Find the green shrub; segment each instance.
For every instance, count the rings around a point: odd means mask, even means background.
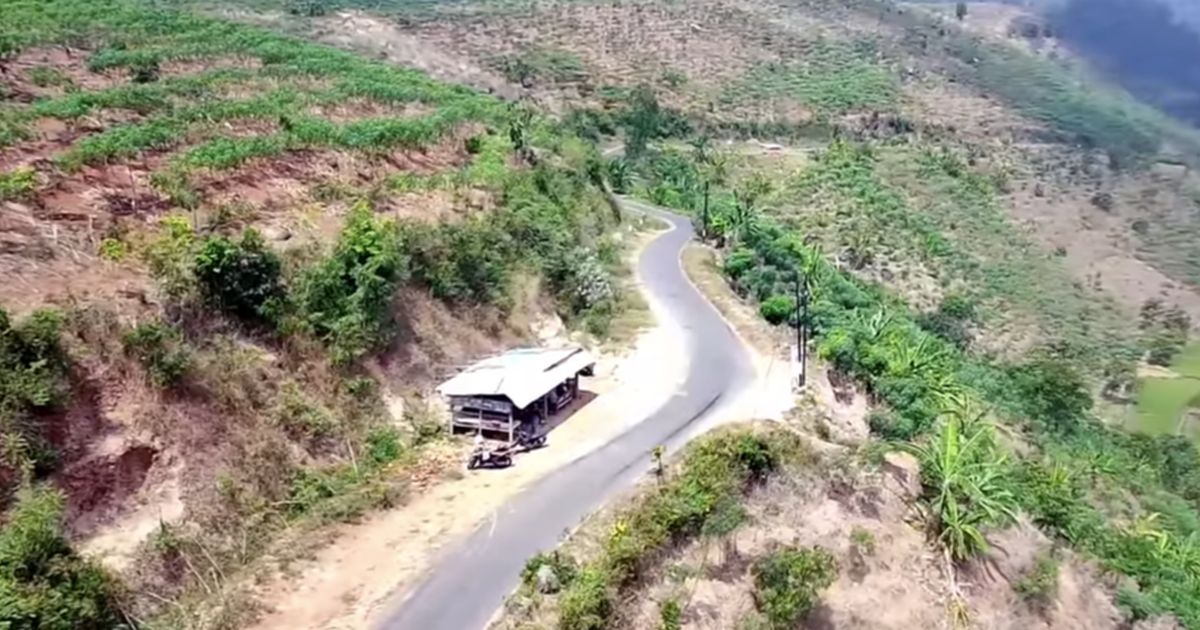
[[[377,218],[365,203],[360,203],[352,209],[333,252],[327,257],[304,271],[296,287],[296,300],[305,324],[330,347],[335,363],[348,363],[380,344],[387,337],[386,328],[395,289],[406,273],[407,261],[400,255],[397,229],[393,222]]]
[[[1039,609],[1045,609],[1053,602],[1058,589],[1059,564],[1052,553],[1043,553],[1038,556],[1034,565],[1026,574],[1022,575],[1014,585],[1014,590],[1027,602]]]
[[[0,462],[18,471],[46,472],[55,459],[55,454],[43,436],[40,427],[31,420],[31,413],[58,405],[67,393],[68,360],[60,345],[59,338],[62,316],[57,311],[45,310],[36,311],[18,325],[10,322],[7,312],[0,308],[0,438],[5,444],[0,453]]]
[[[37,173],[31,168],[20,168],[4,173],[0,173],[0,202],[14,200],[20,200],[29,199],[33,194],[37,186]]]
[[[873,555],[876,549],[876,542],[874,536],[870,531],[860,527],[853,527],[850,534],[850,540],[852,545],[863,555]]]
[[[99,247],[98,254],[100,257],[113,262],[121,262],[127,254],[127,247],[123,241],[115,238],[110,237],[102,240]]]
[[[820,592],[832,584],[836,578],[838,569],[835,559],[829,552],[817,546],[810,549],[794,548],[785,548],[771,553],[755,562],[752,568],[755,587],[754,595],[757,607],[766,617],[772,628],[782,630],[796,627],[817,603]]]
[[[1043,428],[1060,433],[1069,433],[1078,429],[1093,403],[1090,393],[1090,388],[1077,369],[1065,360],[1054,358],[1041,358],[1011,370],[1015,394],[1021,402],[1024,411],[1032,420]]]
[[[558,626],[559,630],[603,630],[610,627],[614,606],[609,585],[609,579],[602,568],[594,567],[587,567],[580,572],[570,587],[563,592],[559,604],[560,614]]]
[[[398,460],[404,452],[403,443],[399,432],[394,427],[383,427],[374,430],[368,434],[366,441],[367,445],[367,453],[370,460],[374,465],[382,466]]]
[[[123,344],[125,351],[141,363],[153,383],[161,387],[167,387],[180,383],[186,375],[191,363],[191,355],[185,346],[178,330],[168,325],[154,322],[140,324],[125,334]]]
[[[296,382],[285,382],[281,388],[277,407],[274,413],[278,423],[287,429],[296,437],[320,437],[330,435],[337,426],[337,420],[329,410],[319,404],[315,404],[306,396]]]
[[[194,272],[202,295],[212,306],[243,319],[254,321],[272,321],[280,310],[284,293],[280,278],[281,266],[279,258],[267,248],[258,232],[248,228],[243,234],[240,242],[234,242],[222,236],[212,236],[205,240],[196,256]]]
[[[1130,621],[1138,621],[1150,619],[1163,615],[1168,612],[1151,597],[1134,587],[1122,586],[1117,591],[1116,602],[1119,608]]]
[[[989,526],[1006,524],[1015,519],[1016,498],[1007,479],[1008,463],[1004,453],[996,447],[993,428],[984,422],[975,411],[963,409],[949,412],[939,425],[936,433],[914,449],[922,465],[922,479],[932,513],[934,533],[953,559],[964,560],[986,551],[989,547],[982,531]]]
[[[188,219],[181,215],[172,215],[164,218],[161,232],[156,238],[149,242],[142,254],[150,270],[165,294],[172,299],[181,300],[187,297],[196,285],[193,272],[195,244],[195,233]]]
[[[773,325],[779,325],[790,321],[796,309],[796,304],[794,299],[789,296],[783,295],[774,295],[761,303],[760,308],[760,314],[767,322]]]
[[[562,588],[568,588],[574,581],[579,573],[579,568],[575,559],[569,554],[557,550],[549,553],[538,553],[527,561],[521,573],[522,584],[532,589],[536,586],[538,572],[544,564],[549,566],[559,581]]]
[[[5,627],[51,630],[107,630],[121,626],[122,620],[116,605],[116,586],[103,570],[75,554],[64,537],[63,496],[56,490],[27,487],[18,492],[14,506],[7,515],[5,526],[0,532],[0,619]]]
[[[660,603],[660,622],[659,626],[660,630],[680,630],[682,623],[681,619],[682,615],[682,610],[678,601],[672,598],[664,601]]]
[[[28,71],[27,75],[30,82],[39,87],[57,87],[70,88],[74,86],[72,79],[61,70],[51,66],[36,66]]]

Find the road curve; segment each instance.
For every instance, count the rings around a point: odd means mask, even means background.
[[[670,321],[685,331],[689,368],[684,384],[656,411],[607,444],[553,472],[515,497],[464,541],[440,559],[431,574],[377,627],[388,630],[468,630],[485,627],[506,596],[516,587],[524,562],[536,552],[556,547],[562,536],[616,491],[628,486],[647,469],[653,447],[662,444],[674,450],[692,436],[698,423],[724,399],[729,398],[752,381],[753,367],[747,350],[711,304],[696,289],[685,275],[680,262],[681,251],[693,237],[691,219],[626,199],[624,206],[656,216],[670,223],[673,228],[649,243],[638,260],[638,273],[647,292],[668,311]],[[676,361],[680,357],[664,357],[663,361]]]

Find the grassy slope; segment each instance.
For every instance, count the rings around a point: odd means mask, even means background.
[[[624,307],[610,280],[621,250],[604,236],[613,217],[587,171],[595,150],[541,118],[524,115],[483,94],[434,81],[419,73],[241,25],[121,0],[2,0],[0,51],[15,58],[25,49],[67,45],[89,80],[102,76],[108,86],[93,90],[71,85],[30,102],[0,101],[0,145],[48,159],[4,177],[5,190],[32,204],[55,205],[41,196],[45,182],[90,185],[92,173],[118,163],[148,169],[158,206],[150,216],[98,216],[115,227],[100,248],[110,264],[155,276],[166,307],[136,313],[142,322],[166,321],[138,333],[154,347],[131,352],[129,325],[104,305],[82,304],[67,314],[64,338],[74,370],[105,384],[122,374],[150,418],[142,419],[164,447],[181,450],[190,512],[183,522],[165,524],[140,550],[120,607],[153,627],[231,627],[252,614],[239,576],[281,533],[357,516],[372,507],[394,505],[438,424],[426,424],[418,403],[397,429],[381,404],[381,387],[355,360],[382,352],[406,325],[407,311],[392,302],[399,295],[453,303],[457,312],[480,317],[477,334],[510,338],[505,322],[518,276],[541,275],[543,290],[560,299],[561,313],[600,335]],[[199,250],[253,221],[260,208],[248,207],[240,218],[193,226],[192,217],[222,217],[227,209],[206,197],[212,186],[249,176],[269,158],[298,159],[315,151],[351,155],[374,168],[338,180],[300,171],[307,212],[339,218],[353,204],[351,228],[334,243],[320,242],[287,260],[280,278],[283,310],[265,321],[238,321],[195,285]],[[437,193],[461,208],[472,193],[494,201],[489,209],[452,225],[413,220],[402,227],[369,211],[370,203]],[[391,159],[420,156],[466,126],[476,131],[448,149],[464,159],[435,173],[408,173]],[[39,123],[47,118],[89,125],[43,157]],[[84,615],[50,623],[45,600],[28,599],[33,618],[49,629],[87,624]],[[5,596],[33,577],[0,575]],[[438,360],[459,361],[438,347]],[[121,120],[98,130],[95,121]]]

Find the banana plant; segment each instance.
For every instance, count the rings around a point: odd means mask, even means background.
[[[988,544],[983,531],[985,527],[1010,522],[1015,519],[1016,499],[1005,476],[1007,461],[994,444],[994,433],[991,425],[981,419],[981,412],[972,403],[964,403],[963,408],[948,412],[940,422],[936,433],[925,443],[911,448],[921,462],[933,533],[954,560],[964,560],[987,550]]]

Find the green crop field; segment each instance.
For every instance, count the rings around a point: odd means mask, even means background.
[[[1200,437],[1195,426],[1190,423],[1181,426],[1181,418],[1188,408],[1195,406],[1200,399],[1200,344],[1194,344],[1187,347],[1172,364],[1171,369],[1177,374],[1178,378],[1144,378],[1139,380],[1137,414],[1135,429],[1152,435],[1169,434],[1179,432],[1192,437]]]

